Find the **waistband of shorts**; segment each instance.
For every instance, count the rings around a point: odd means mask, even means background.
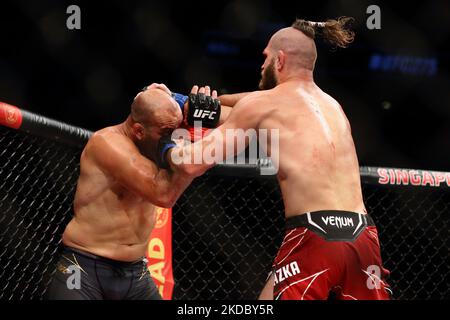
[[[363,214],[349,211],[337,210],[322,210],[318,211],[310,212],[303,214],[287,218],[286,220],[285,227],[287,230],[296,228],[301,227],[308,227],[311,225],[309,219],[309,215],[314,215],[317,213],[324,215],[328,215],[330,216],[337,215],[350,216],[354,217],[354,215],[359,215],[365,218],[367,222],[367,226],[376,226],[372,218],[369,214]]]
[[[137,260],[129,262],[127,261],[121,261],[108,258],[97,255],[83,250],[71,247],[66,245],[62,245],[62,247],[63,253],[67,252],[82,256],[89,259],[115,266],[120,267],[133,267],[137,265],[143,265],[141,264],[145,262],[145,257],[143,257]]]

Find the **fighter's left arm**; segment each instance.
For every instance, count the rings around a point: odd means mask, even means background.
[[[166,158],[169,163],[171,168],[175,171],[179,170],[188,175],[194,177],[199,176],[214,165],[238,154],[245,150],[249,143],[249,136],[241,134],[241,139],[246,139],[237,144],[239,137],[235,135],[237,129],[244,132],[250,129],[257,130],[260,122],[265,114],[267,109],[261,107],[263,100],[258,93],[254,93],[239,101],[230,113],[226,121],[218,127],[213,130],[206,136],[202,139],[192,144],[187,145],[183,147],[177,147],[170,149],[167,153]]]

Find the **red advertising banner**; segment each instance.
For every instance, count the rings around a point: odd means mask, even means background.
[[[156,224],[151,234],[147,252],[148,268],[151,275],[160,293],[164,300],[171,300],[173,291],[174,284],[172,264],[172,209],[157,208]]]

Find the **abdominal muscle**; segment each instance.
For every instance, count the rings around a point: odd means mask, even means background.
[[[109,189],[105,191],[102,195],[90,201],[89,204],[82,206],[77,206],[77,202],[83,202],[75,197],[75,214],[73,218],[67,226],[62,239],[64,245],[85,251],[103,257],[120,261],[136,261],[145,255],[150,235],[156,221],[156,211],[153,205],[141,199],[136,195],[132,194],[122,195],[120,200],[116,193]]]

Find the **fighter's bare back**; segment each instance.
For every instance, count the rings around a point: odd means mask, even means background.
[[[204,148],[213,143],[223,144],[223,150],[228,150],[228,145],[234,141],[221,138],[226,136],[227,130],[244,129],[266,129],[268,133],[274,129],[279,131],[279,154],[274,154],[271,149],[272,145],[270,135],[266,153],[272,157],[278,170],[278,178],[284,202],[286,218],[308,212],[324,210],[342,210],[366,214],[362,196],[358,161],[349,123],[340,105],[331,97],[322,91],[312,80],[293,80],[278,84],[274,89],[252,92],[238,101],[227,119],[207,137],[197,143],[202,143]],[[184,165],[184,170],[196,176],[201,174],[208,168],[207,164],[197,165]],[[191,157],[193,148],[189,147],[181,151],[184,157]]]
[[[349,123],[340,105],[331,97],[325,93],[313,82],[303,82],[294,81],[281,84],[271,90],[263,91],[255,93],[254,98],[259,99],[261,95],[266,103],[260,106],[261,109],[268,108],[271,112],[265,112],[258,125],[259,129],[279,129],[279,167],[278,178],[284,201],[286,217],[319,210],[345,210],[356,212],[365,213],[360,184],[359,165]],[[247,98],[252,99],[252,95]]]

